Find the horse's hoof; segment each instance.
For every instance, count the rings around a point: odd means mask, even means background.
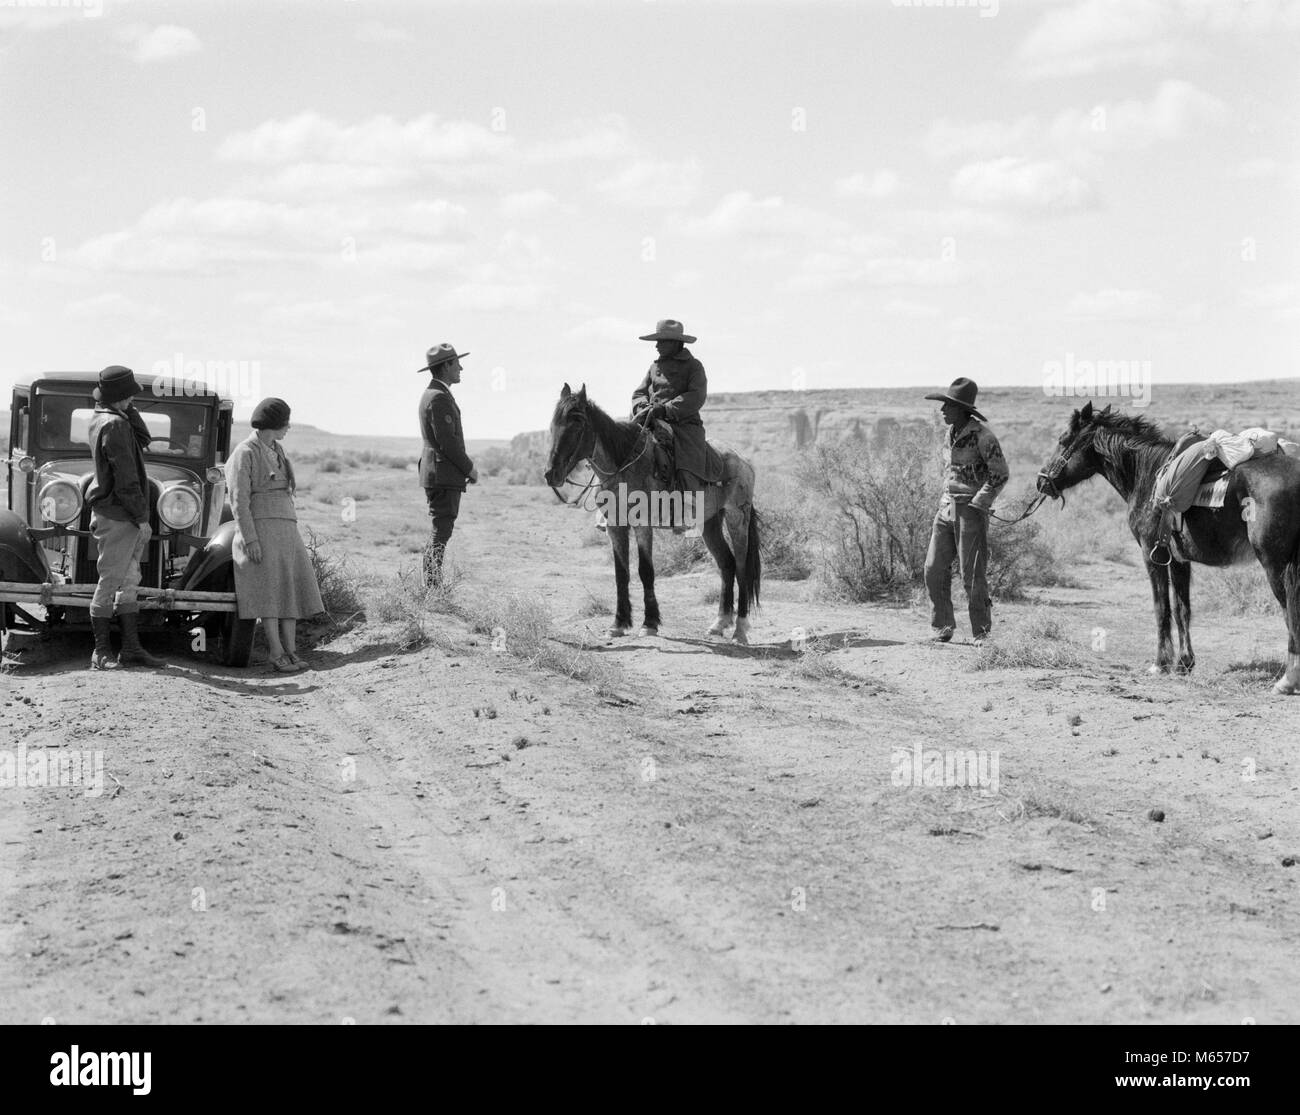
[[[642,626],[638,633],[638,637],[654,637],[658,635],[658,627],[646,626]]]
[[[1300,688],[1294,683],[1284,676],[1277,681],[1273,687],[1274,692],[1283,695],[1295,695],[1300,692]]]
[[[731,621],[723,617],[720,617],[708,628],[707,635],[712,636],[722,636],[731,625]]]
[[[748,639],[745,634],[738,632],[731,638],[734,645],[748,645]]]
[[[627,636],[630,632],[630,627],[623,627],[615,625],[608,629],[607,634],[610,637],[617,638]]]
[[[1154,663],[1146,671],[1148,675],[1155,676],[1169,673],[1169,667],[1167,664],[1163,665],[1159,663]]]

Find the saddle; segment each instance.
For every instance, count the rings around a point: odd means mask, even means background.
[[[661,490],[672,490],[678,487],[675,460],[675,437],[672,425],[660,418],[652,424],[650,431],[654,441],[653,474]],[[706,486],[721,483],[723,478],[723,459],[712,444],[706,441],[705,454],[705,475],[700,478]]]

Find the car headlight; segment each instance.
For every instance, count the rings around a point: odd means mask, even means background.
[[[38,495],[37,504],[41,515],[45,521],[67,526],[76,520],[80,514],[82,503],[80,493],[77,486],[66,480],[52,480],[41,488]]]
[[[163,490],[159,497],[157,506],[159,518],[163,524],[174,530],[180,530],[190,526],[199,518],[201,511],[201,501],[193,490],[181,484],[177,484]]]

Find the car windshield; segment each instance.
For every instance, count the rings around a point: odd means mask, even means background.
[[[153,439],[146,451],[149,455],[171,456],[204,459],[212,409],[181,399],[146,399],[135,402]],[[94,401],[85,397],[43,394],[39,395],[38,444],[43,451],[89,451],[89,428],[94,415]]]

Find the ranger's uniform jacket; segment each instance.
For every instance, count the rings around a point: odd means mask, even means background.
[[[658,359],[652,363],[644,379],[633,395],[633,418],[637,417],[645,408],[655,404],[664,404],[664,419],[673,425],[676,467],[693,473],[702,478],[706,475],[706,443],[704,427],[699,413],[707,397],[707,379],[703,365],[684,347],[676,356]]]
[[[951,427],[948,434],[944,484],[943,508],[965,504],[982,511],[989,512],[997,495],[1009,480],[1009,469],[997,438],[989,428],[973,416],[968,416],[965,422]]]
[[[149,523],[150,511],[148,498],[149,484],[140,438],[148,442],[147,429],[141,417],[133,421],[122,413],[103,405],[97,405],[88,430],[95,476],[85,496],[94,514],[108,518],[132,522],[138,525]]]
[[[465,491],[474,466],[466,451],[460,410],[447,384],[436,378],[422,396],[419,405],[419,421],[424,447],[420,463],[420,482],[426,489],[447,488]]]

